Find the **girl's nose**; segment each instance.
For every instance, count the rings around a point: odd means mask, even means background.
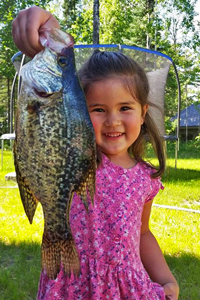
[[[119,115],[117,114],[109,114],[106,119],[105,122],[105,126],[113,127],[118,126],[121,124],[121,120]]]

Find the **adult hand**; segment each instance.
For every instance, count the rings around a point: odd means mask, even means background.
[[[166,300],[178,300],[179,290],[179,288],[177,284],[175,283],[167,283],[163,286],[166,297]]]
[[[30,57],[32,57],[36,54],[43,49],[43,48],[39,41],[39,31],[42,29],[55,27],[60,29],[59,23],[55,17],[50,13],[40,8],[35,6],[24,10],[21,10],[16,18],[13,22],[12,27],[12,32],[14,41],[17,47],[25,54]]]

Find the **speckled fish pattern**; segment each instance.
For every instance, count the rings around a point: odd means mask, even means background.
[[[62,265],[66,274],[70,276],[72,271],[76,277],[80,272],[80,266],[79,259],[70,228],[69,219],[70,208],[74,192],[80,196],[87,210],[89,196],[93,200],[95,188],[96,153],[94,132],[87,108],[85,96],[80,86],[75,66],[75,61],[73,47],[73,37],[57,29],[53,29],[46,36],[45,50],[40,52],[28,63],[21,69],[22,86],[18,101],[15,122],[15,128],[16,136],[14,146],[14,157],[17,180],[24,209],[28,219],[32,223],[38,200],[42,205],[44,217],[44,231],[41,249],[42,255],[42,267],[51,279],[55,279]]]

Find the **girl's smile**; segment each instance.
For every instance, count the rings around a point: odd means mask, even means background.
[[[111,161],[115,162],[123,160],[130,162],[130,157],[128,153],[128,149],[135,141],[139,135],[141,126],[144,121],[144,117],[148,107],[147,104],[142,108],[139,102],[135,99],[133,97],[123,85],[120,78],[112,78],[93,83],[86,95],[90,115],[93,125],[97,144],[103,152],[108,156]]]
[[[122,136],[123,134],[124,133],[116,132],[107,132],[103,134],[105,135],[105,136],[109,138],[117,138]]]

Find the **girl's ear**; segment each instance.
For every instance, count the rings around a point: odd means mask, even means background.
[[[148,111],[149,106],[150,105],[146,104],[142,107],[142,111],[141,122],[141,126],[144,122],[145,116],[147,111]]]

